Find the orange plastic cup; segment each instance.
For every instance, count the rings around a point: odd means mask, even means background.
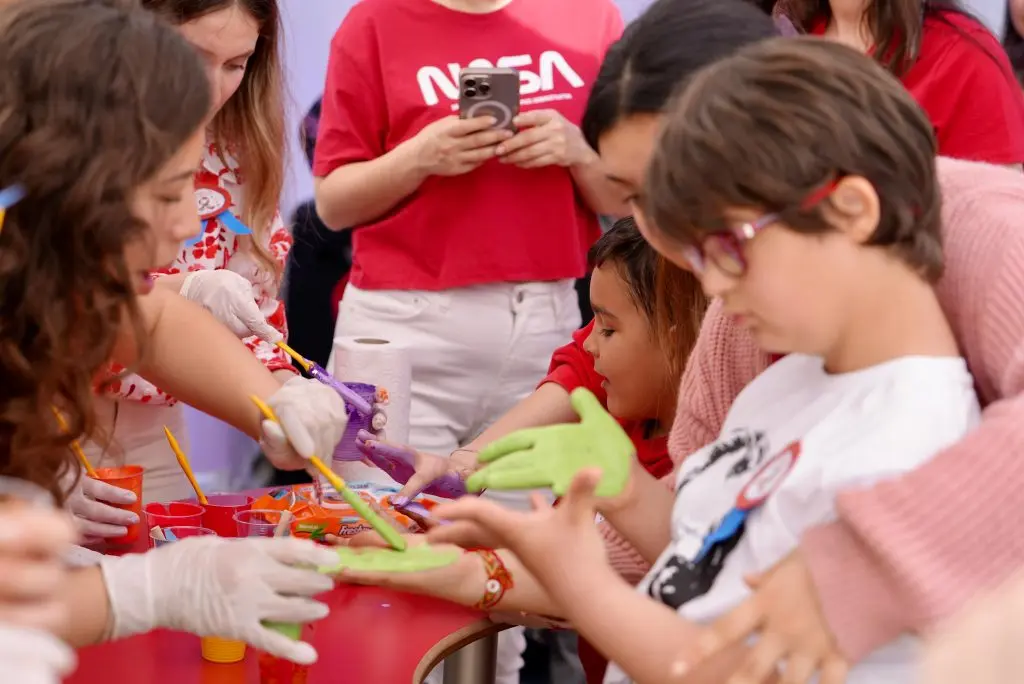
[[[138,518],[138,522],[127,527],[127,532],[123,537],[109,539],[108,544],[113,545],[130,545],[138,540],[144,525],[142,512],[143,466],[128,465],[123,467],[101,468],[96,469],[96,479],[116,487],[132,491],[136,496],[136,502],[129,504],[109,504],[118,508],[135,513]]]
[[[242,641],[229,640],[216,637],[202,637],[200,641],[202,658],[210,662],[220,664],[230,664],[239,662],[244,659],[246,651],[246,643]]]

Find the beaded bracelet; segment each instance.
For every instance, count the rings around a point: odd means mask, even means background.
[[[495,551],[490,549],[479,549],[474,551],[483,561],[485,570],[488,578],[485,584],[483,597],[473,607],[480,610],[488,611],[498,604],[506,592],[515,586],[511,574]]]

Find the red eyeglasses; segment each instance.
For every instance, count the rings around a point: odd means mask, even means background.
[[[705,236],[700,243],[683,246],[683,257],[697,276],[703,274],[709,261],[725,274],[734,277],[742,276],[747,271],[747,263],[743,254],[743,248],[745,243],[755,238],[757,234],[780,219],[780,213],[768,213],[753,221]],[[811,193],[800,205],[802,212],[811,209],[826,199],[836,188],[839,178],[835,178]]]

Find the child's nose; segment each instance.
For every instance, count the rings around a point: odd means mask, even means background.
[[[583,342],[583,347],[586,352],[596,358],[598,357],[596,339],[597,331],[596,324],[590,333]]]

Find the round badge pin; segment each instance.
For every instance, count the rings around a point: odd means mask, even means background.
[[[758,507],[781,485],[798,460],[801,449],[799,441],[794,441],[784,449],[766,462],[748,482],[741,491],[736,500],[736,508],[745,511],[749,511]]]
[[[196,188],[195,193],[195,198],[197,209],[200,219],[204,222],[216,217],[229,209],[231,205],[231,199],[227,192],[220,188],[211,186],[201,186]]]

